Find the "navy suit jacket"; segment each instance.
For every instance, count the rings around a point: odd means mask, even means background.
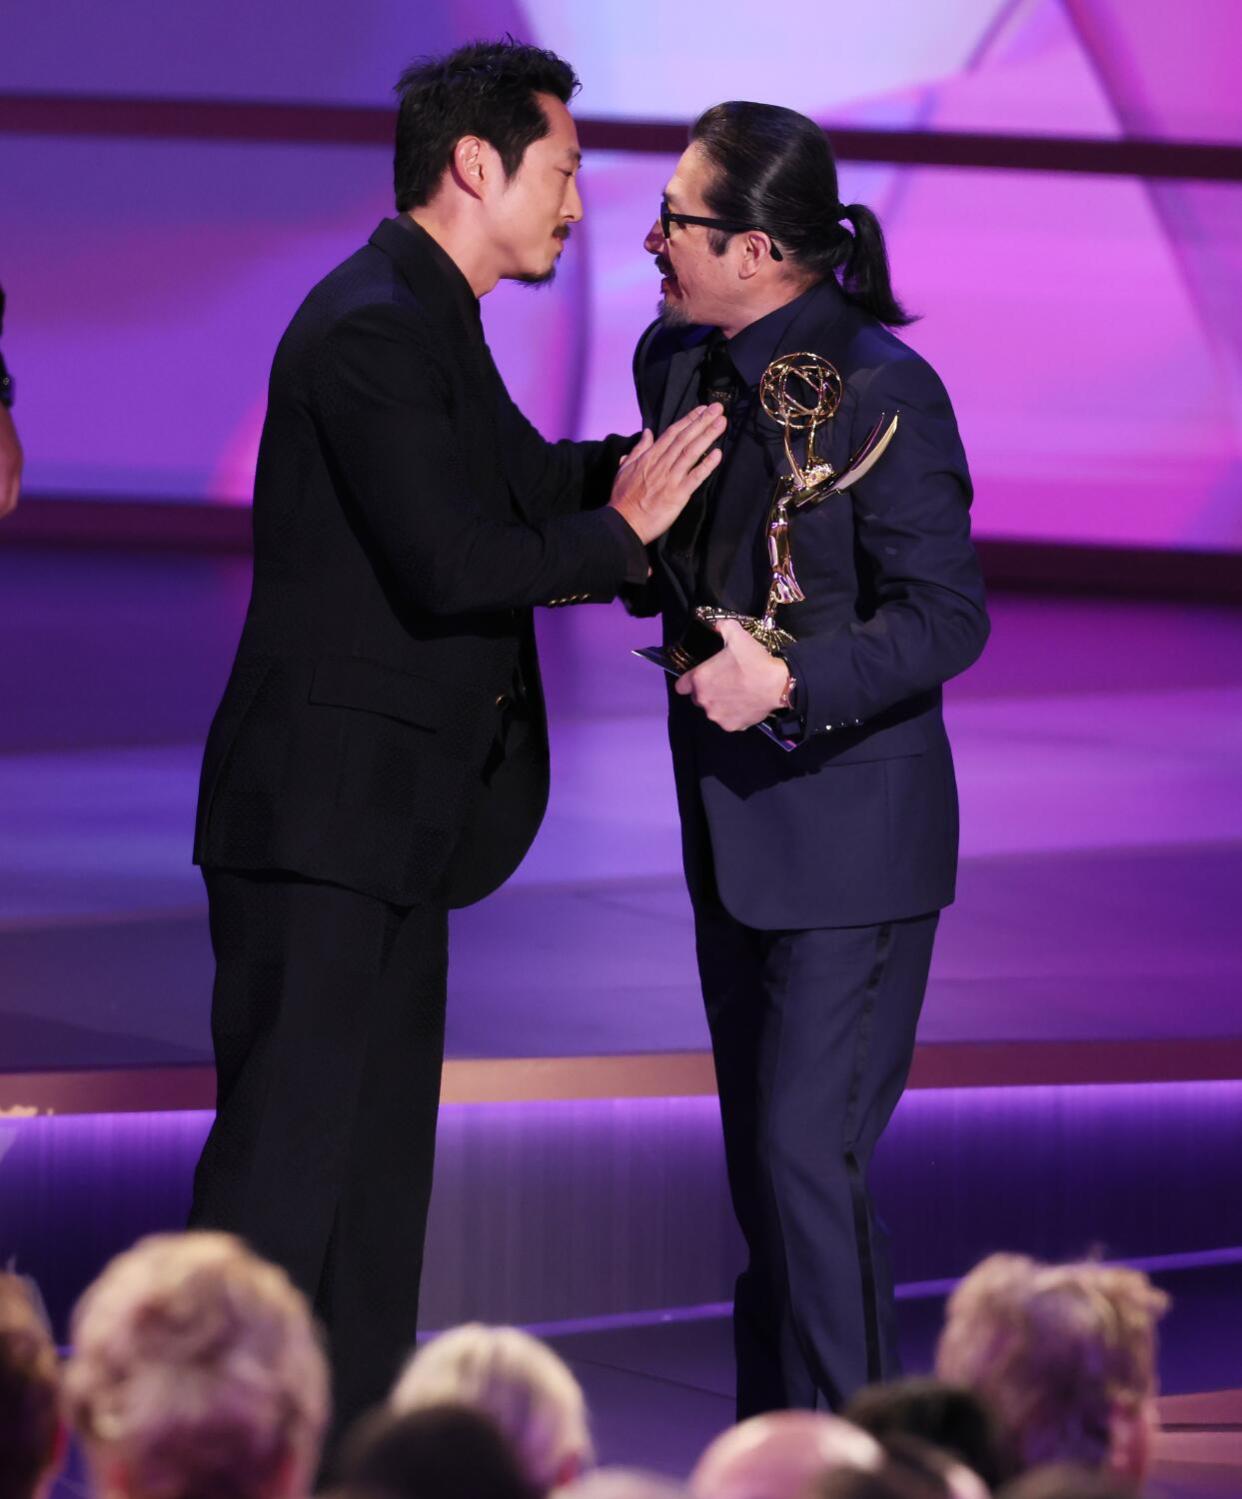
[[[804,724],[799,747],[788,754],[756,730],[726,734],[685,698],[670,695],[670,727],[688,883],[695,900],[717,895],[734,918],[759,930],[864,925],[932,912],[953,901],[959,824],[954,768],[942,718],[941,685],[977,659],[989,634],[983,585],[969,527],[971,480],[946,389],[927,362],[826,281],[804,304],[774,353],[815,352],[832,361],[845,381],[842,404],[818,444],[839,471],[882,413],[900,415],[898,434],[869,476],[852,489],[794,517],[790,531],[795,571],[807,600],[782,609],[779,621],[797,637],[788,653]],[[640,339],[633,366],[643,423],[659,433],[696,403],[707,328],[664,328],[657,322]],[[662,609],[666,640],[678,637],[691,611],[684,580],[656,543],[646,605]],[[752,569],[753,613],[761,613],[769,582],[761,536],[771,501],[767,493],[754,495],[753,531],[737,537],[739,565]],[[768,419],[763,439],[780,447],[780,429]]]

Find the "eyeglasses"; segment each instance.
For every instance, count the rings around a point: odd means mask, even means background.
[[[731,233],[743,233],[759,227],[752,224],[729,220],[676,213],[672,212],[666,202],[662,201],[659,212],[659,220],[663,237],[667,240],[670,235],[671,226],[675,223],[681,225],[696,225],[718,229]],[[779,261],[783,259],[782,253],[776,244],[770,241],[770,251],[773,261]]]

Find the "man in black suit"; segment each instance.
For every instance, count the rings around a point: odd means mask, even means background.
[[[398,215],[308,294],[275,353],[254,494],[254,588],[234,668],[206,742],[194,853],[205,874],[217,971],[211,1018],[218,1076],[217,1116],[197,1170],[191,1224],[232,1229],[286,1268],[326,1322],[334,1368],[337,1428],[384,1395],[413,1337],[442,1063],[448,909],[478,900],[511,874],[535,835],[547,799],[548,751],[530,609],[536,603],[605,598],[647,575],[646,545],[665,529],[718,459],[708,451],[724,426],[718,408],[693,412],[660,440],[546,443],[510,401],[484,341],[477,300],[503,279],[546,281],[580,212],[577,135],[566,104],[577,84],[570,67],[552,54],[508,43],[476,45],[409,69],[401,80],[395,168]]]
[[[820,128],[788,109],[737,103],[714,107],[696,124],[645,244],[663,273],[661,317],[639,342],[634,368],[643,421],[659,432],[708,395],[727,404],[723,465],[653,551],[652,601],[664,612],[666,642],[680,639],[697,605],[760,616],[771,580],[765,530],[774,481],[788,470],[780,427],[762,411],[757,386],[777,355],[816,353],[838,369],[845,393],[820,449],[839,471],[882,414],[900,416],[895,438],[868,478],[791,520],[792,561],[806,599],[779,612],[797,642],[775,656],[733,620],[719,624],[723,648],[680,678],[670,699],[670,733],[702,984],[714,1050],[731,1190],[749,1254],[734,1298],[739,1417],[782,1406],[839,1407],[861,1385],[894,1375],[898,1367],[890,1270],[866,1183],[869,1160],[907,1078],[939,911],[953,899],[958,829],[954,772],[941,714],[941,684],[977,659],[989,630],[969,524],[970,481],[952,410],[936,373],[884,326],[909,321],[892,295],[881,229],[868,209],[838,203],[834,160]],[[765,720],[796,747],[788,754],[753,727]]]

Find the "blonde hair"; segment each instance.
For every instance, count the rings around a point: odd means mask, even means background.
[[[72,1321],[73,1352],[64,1377],[68,1419],[90,1450],[120,1460],[131,1499],[249,1499],[264,1492],[292,1461],[309,1480],[328,1413],[328,1370],[307,1303],[282,1270],[258,1257],[239,1240],[222,1232],[150,1236],[113,1260],[79,1300]]]
[[[1169,1300],[1142,1272],[1089,1261],[1050,1266],[1021,1255],[996,1254],[982,1261],[960,1284],[950,1298],[935,1363],[938,1376],[970,1387],[989,1401],[1004,1426],[1023,1467],[1058,1461],[1103,1468],[1108,1461],[1114,1413],[1137,1414],[1155,1393],[1155,1326]]]
[[[445,1403],[465,1404],[491,1417],[513,1449],[526,1478],[543,1494],[561,1482],[566,1462],[589,1466],[594,1457],[582,1389],[568,1367],[549,1347],[520,1329],[471,1323],[446,1332],[421,1347],[411,1358],[392,1391],[389,1403],[399,1413]]]

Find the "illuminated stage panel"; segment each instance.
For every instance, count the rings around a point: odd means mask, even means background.
[[[811,0],[798,0],[765,10],[758,34],[756,14],[737,3],[714,6],[707,27],[701,11],[643,0],[621,6],[582,7],[571,0],[527,0],[528,14],[541,39],[572,56],[584,80],[583,109],[592,113],[633,118],[691,118],[711,103],[732,98],[774,101],[821,119],[858,101],[895,93],[950,75],[967,65],[1004,6],[1001,0],[945,0],[933,8],[899,0],[875,0],[866,7],[824,7]]]
[[[649,1325],[699,1308],[710,1314],[728,1300],[741,1253],[726,1191],[717,1103],[713,1098],[662,1097],[446,1106],[442,1111],[421,1310],[423,1328],[445,1327],[468,1317],[536,1325],[544,1333]],[[903,1322],[918,1324],[917,1303],[937,1300],[956,1276],[999,1245],[1057,1259],[1098,1249],[1163,1272],[1198,1269],[1236,1286],[1242,1271],[1242,1208],[1232,1187],[1242,1108],[1242,1081],[1212,1084],[990,1089],[907,1094],[877,1154],[872,1184],[893,1238]],[[0,1121],[0,1220],[6,1224],[6,1251],[36,1273],[58,1326],[75,1295],[108,1256],[143,1232],[178,1227],[185,1219],[192,1168],[211,1119],[206,1111]],[[1167,1393],[1242,1385],[1239,1348],[1228,1324],[1195,1327],[1194,1360],[1171,1360],[1165,1369]]]
[[[744,0],[716,0],[708,29],[697,12],[658,5],[655,0],[589,7],[567,0],[455,0],[413,11],[399,0],[374,0],[349,12],[324,0],[273,0],[259,10],[238,0],[172,9],[135,1],[103,10],[89,0],[62,0],[50,16],[10,30],[0,62],[0,90],[388,105],[397,72],[411,57],[506,32],[559,50],[575,64],[583,80],[582,112],[627,118],[688,118],[707,104],[726,97],[774,99],[818,117],[888,123],[941,123],[943,103],[959,90],[972,92],[983,129],[1110,133],[1107,118],[1091,111],[1090,97],[1099,94],[1134,135],[1237,140],[1242,134],[1232,61],[1237,15],[1233,0],[1195,0],[1190,15],[1159,0],[946,0],[932,7],[915,0],[879,0],[854,10],[795,0],[763,15],[763,48],[753,45],[755,12]]]
[[[414,56],[447,50],[479,37],[529,34],[525,6],[518,0],[447,0],[432,5],[412,6],[402,0],[370,0],[349,9],[325,0],[267,0],[259,7],[246,0],[191,0],[174,7],[147,0],[125,0],[103,8],[91,0],[59,0],[54,10],[7,29],[0,60],[0,90],[27,90],[54,93],[153,95],[168,98],[266,98],[297,102],[390,104],[397,74]]]
[[[177,500],[249,501],[272,358],[283,329],[315,282],[364,244],[380,219],[392,213],[391,152],[383,149],[0,136],[0,242],[5,246],[1,272],[9,299],[3,352],[19,383],[19,424],[26,453],[26,491]],[[557,437],[576,427],[584,343],[590,329],[583,255],[584,230],[567,247],[555,285],[535,289],[506,284],[485,301],[485,327],[515,399],[538,426]]]

